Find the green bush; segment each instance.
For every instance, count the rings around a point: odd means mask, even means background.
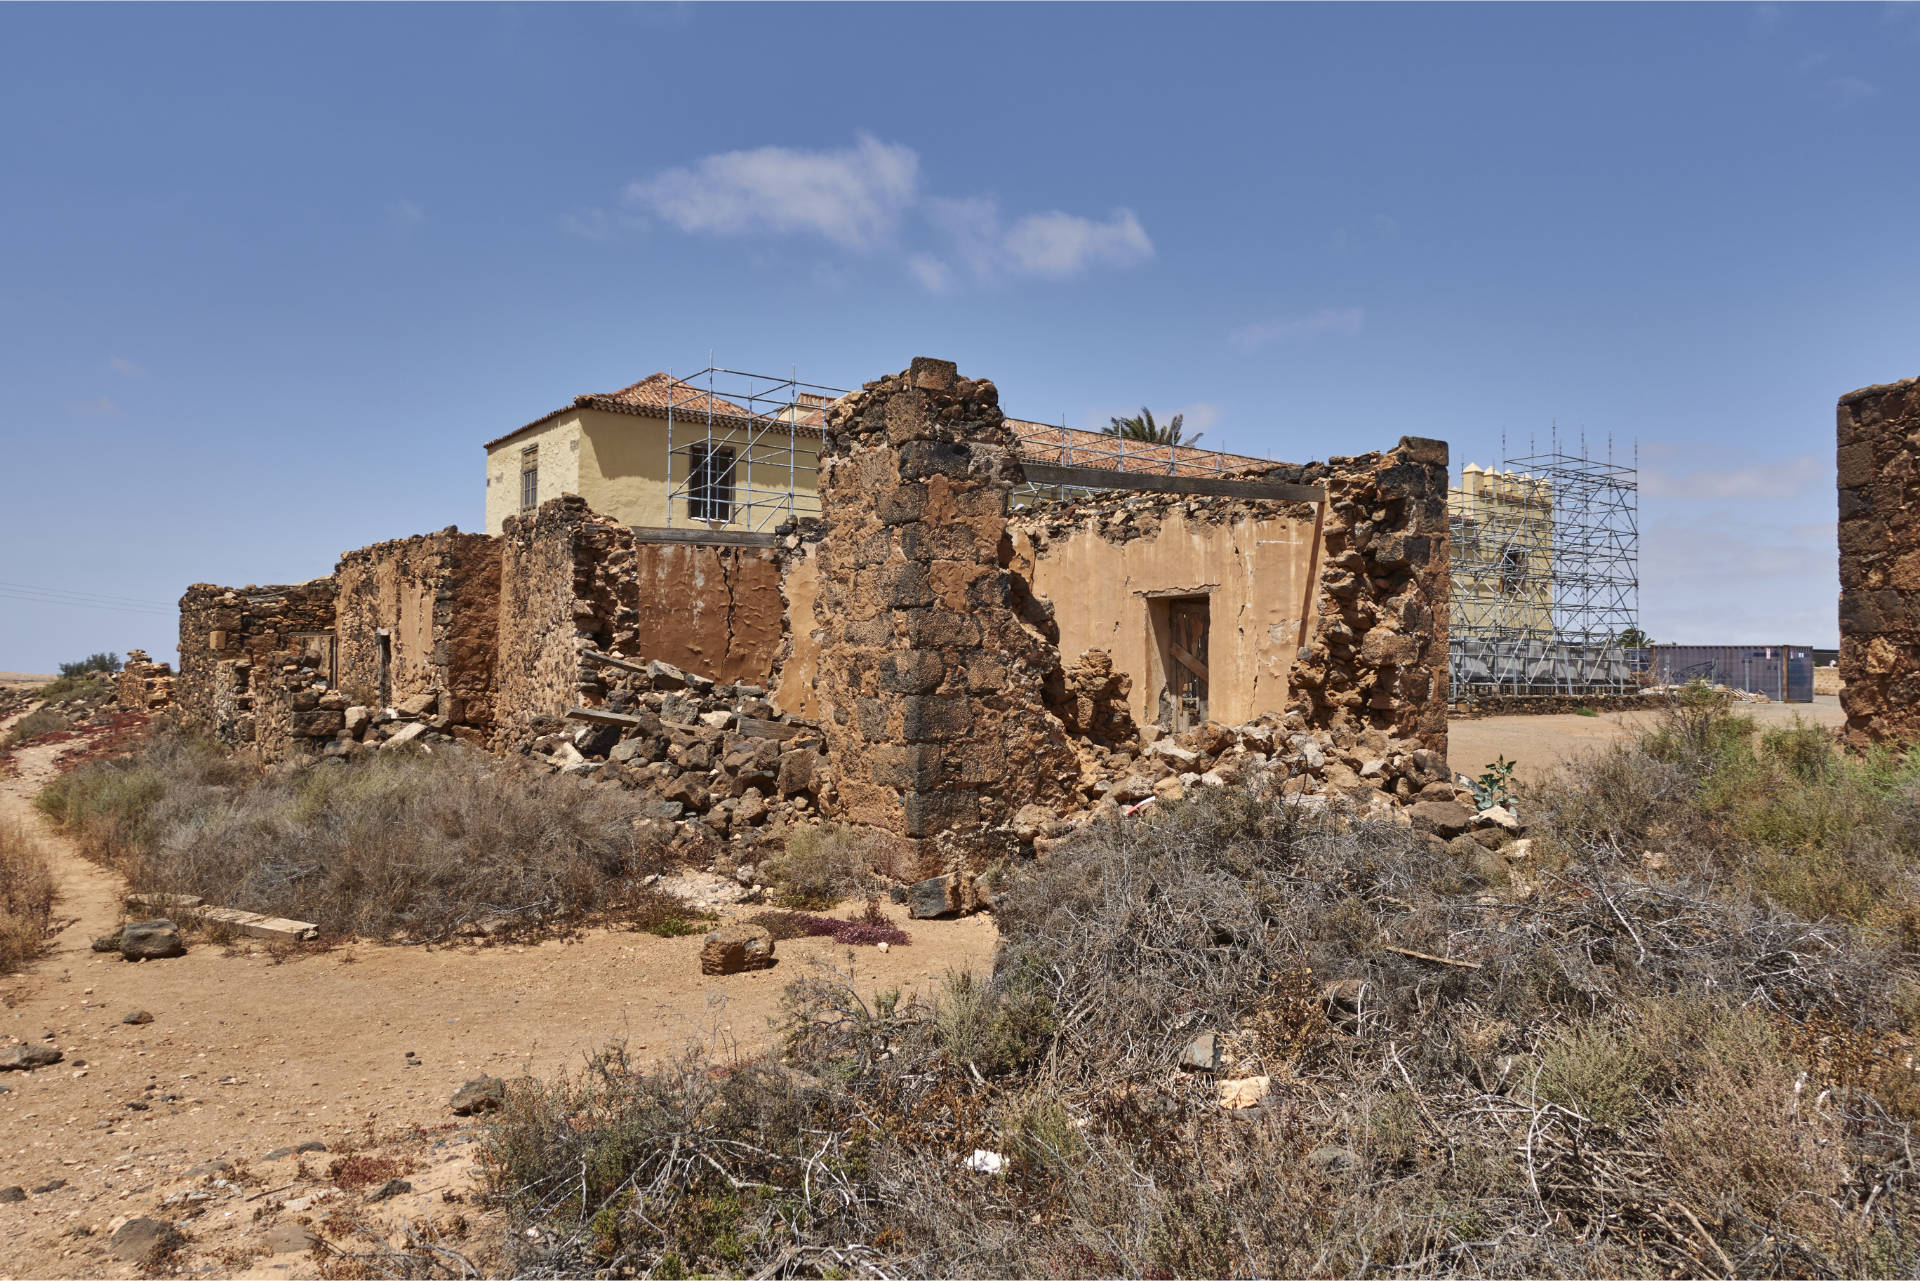
[[[10,750],[41,736],[66,730],[70,726],[67,718],[53,707],[43,706],[26,715],[12,725],[5,738],[4,742],[0,742],[0,749]]]
[[[76,678],[94,675],[111,675],[119,672],[123,666],[117,653],[102,652],[93,654],[79,661],[58,664],[58,675],[63,678]]]

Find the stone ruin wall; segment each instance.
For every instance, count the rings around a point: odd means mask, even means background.
[[[1449,569],[1446,502],[1449,456],[1445,442],[1406,436],[1394,450],[1290,468],[1269,478],[1324,486],[1328,499],[1321,529],[1321,564],[1313,624],[1290,678],[1289,707],[1302,713],[1308,725],[1345,738],[1373,733],[1414,742],[1444,758],[1447,750]]]
[[[334,584],[330,576],[298,584],[266,587],[225,588],[204,583],[190,586],[180,602],[180,671],[173,684],[173,699],[184,719],[229,745],[255,741],[258,733],[259,696],[281,678],[283,668],[316,650],[315,661],[331,666],[331,648],[302,638],[331,636],[334,626]],[[269,738],[283,736],[291,726],[269,727]]]
[[[598,705],[606,692],[599,670],[581,658],[586,649],[637,657],[638,602],[632,534],[624,525],[592,512],[583,499],[570,495],[546,502],[534,513],[509,518],[500,538],[499,619],[494,734],[497,743],[523,733],[536,717],[561,715],[570,705]]]
[[[1920,742],[1920,378],[1868,387],[1841,396],[1837,411],[1837,452],[1841,703],[1847,717],[1846,740],[1855,749],[1882,742],[1908,744]]]
[[[153,711],[166,707],[172,700],[173,673],[170,664],[152,662],[147,651],[130,649],[121,670],[115,677],[115,700],[121,706],[128,709]]]
[[[387,705],[393,705],[418,695],[431,695],[437,704],[434,719],[441,728],[464,727],[477,737],[492,728],[500,615],[501,544],[497,539],[450,530],[380,543],[345,554],[336,568],[337,687],[355,703],[376,706],[381,686],[382,631],[387,642]]]
[[[823,659],[818,682],[841,817],[921,843],[944,831],[1000,822],[1024,805],[1064,797],[1078,778],[1077,762],[1060,721],[1045,710],[1044,687],[1059,663],[1043,609],[1003,560],[1011,489],[1022,477],[1015,438],[1005,425],[993,383],[959,377],[953,363],[920,358],[906,372],[867,384],[829,409],[819,488],[826,533],[819,550],[819,616]]]

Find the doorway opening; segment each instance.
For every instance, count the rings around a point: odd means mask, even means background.
[[[1204,724],[1209,718],[1209,697],[1210,603],[1205,595],[1153,599],[1148,604],[1165,682],[1160,694],[1157,722],[1175,734]]]
[[[388,629],[381,628],[376,632],[378,656],[378,700],[382,709],[391,705],[392,636]]]

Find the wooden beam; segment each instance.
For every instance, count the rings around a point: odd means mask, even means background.
[[[566,718],[582,720],[593,724],[632,728],[647,728],[656,723],[656,718],[645,717],[593,708],[572,707],[565,714]]]
[[[720,531],[692,528],[669,528],[631,527],[636,542],[645,543],[706,545],[763,548],[775,548],[781,545],[781,537],[771,533],[735,531]]]
[[[614,668],[632,673],[644,675],[649,674],[646,666],[603,654],[595,650],[587,649],[582,652],[582,658],[589,662]]]
[[[1290,502],[1325,502],[1325,493],[1322,487],[1253,480],[1124,471],[1085,467],[1023,462],[1027,483],[1089,489],[1115,489]]]

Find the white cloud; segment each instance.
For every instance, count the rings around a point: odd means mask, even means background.
[[[932,293],[946,293],[953,285],[953,273],[948,264],[938,257],[928,254],[913,254],[907,261],[908,270],[922,287]]]
[[[928,292],[947,293],[967,278],[983,284],[1012,279],[1064,280],[1099,267],[1130,268],[1154,257],[1154,245],[1135,213],[1120,207],[1103,219],[1056,210],[1031,213],[1006,221],[992,197],[946,197],[921,193],[918,156],[912,148],[861,133],[851,147],[816,150],[768,147],[717,154],[627,185],[622,202],[692,235],[813,234],[847,250],[868,253],[891,249],[904,255],[905,272]],[[600,210],[563,217],[563,229],[590,239],[607,239],[618,227]],[[913,230],[934,243],[900,246],[909,211],[921,215]]]
[[[626,187],[625,200],[687,232],[732,235],[761,231],[816,234],[849,250],[873,250],[891,239],[901,215],[917,196],[918,158],[912,148],[883,142],[863,132],[851,148],[815,151],[770,146],[709,156],[689,168],[674,168]]]
[[[1701,468],[1679,473],[1659,468],[1644,468],[1640,476],[1642,492],[1650,497],[1688,501],[1788,500],[1800,497],[1816,484],[1831,488],[1830,475],[1821,469],[1813,455],[1807,454],[1783,460],[1717,468]]]
[[[410,227],[417,226],[425,222],[427,217],[425,210],[415,201],[403,198],[394,202],[388,207],[387,216],[390,223],[396,227]]]
[[[1014,270],[1021,274],[1056,279],[1074,275],[1092,266],[1130,267],[1151,259],[1155,253],[1150,239],[1132,211],[1118,208],[1103,222],[1057,211],[1028,215],[1016,222],[1006,235],[1002,246]]]
[[[143,375],[146,371],[143,367],[120,356],[115,355],[109,357],[108,364],[113,371],[122,375],[132,377]]]
[[[1308,315],[1249,324],[1233,331],[1229,340],[1239,349],[1251,351],[1281,342],[1312,338],[1324,334],[1353,335],[1362,331],[1365,324],[1365,310],[1358,307],[1324,308]]]

